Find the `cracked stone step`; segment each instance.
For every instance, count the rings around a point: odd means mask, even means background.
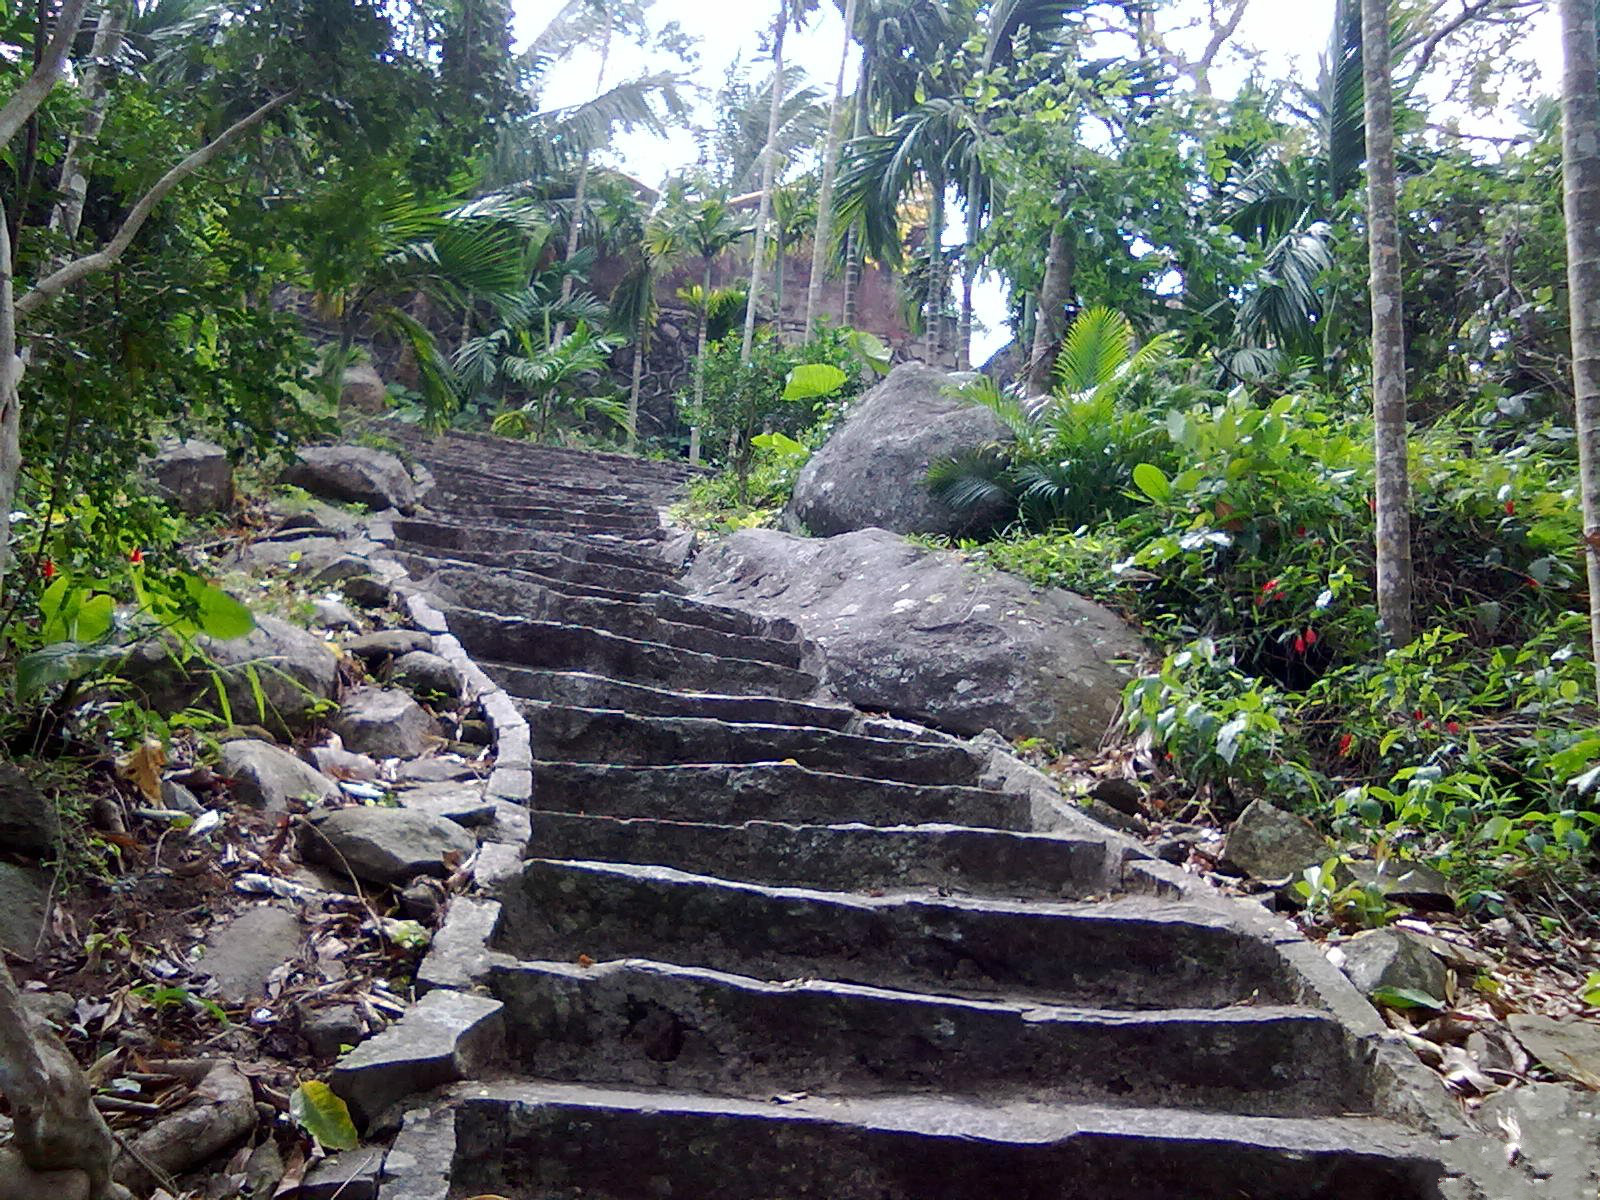
[[[831,1200],[1268,1200],[1439,1200],[1442,1171],[1426,1143],[1385,1122],[1364,1118],[1297,1119],[1204,1114],[1171,1109],[978,1103],[932,1097],[836,1099],[786,1095],[785,1102],[726,1099],[656,1090],[531,1082],[477,1086],[462,1093],[456,1119],[451,1195],[497,1194],[515,1200],[630,1200],[645,1196],[692,1197],[696,1200],[763,1200],[813,1197]]]
[[[591,671],[634,682],[669,685],[679,689],[712,688],[725,692],[766,694],[801,700],[817,694],[821,682],[815,674],[774,663],[723,656],[565,623],[510,618],[456,607],[445,612],[452,631],[473,658],[538,668]]]
[[[598,535],[577,533],[559,530],[514,529],[410,518],[393,523],[397,540],[403,543],[430,546],[454,551],[467,550],[477,553],[505,554],[530,551],[562,552],[573,546],[581,546],[584,560],[646,572],[670,573],[670,568],[650,550],[658,539],[632,538],[615,538],[610,543],[601,541]]]
[[[544,587],[558,594],[635,602],[654,593],[597,586],[531,570],[510,570],[503,566],[487,571],[484,566],[459,558],[398,549],[390,553],[395,561],[406,570],[411,579],[445,600],[459,603],[465,597],[475,596],[479,582],[492,578],[511,579],[524,586]],[[562,569],[558,563],[553,569]]]
[[[838,825],[793,825],[760,820],[734,825],[535,811],[531,850],[542,858],[659,865],[686,872],[772,886],[846,890],[926,888],[1006,898],[1073,898],[1106,894],[1121,873],[1112,849],[1102,840],[941,825],[873,826],[857,823]]]
[[[811,770],[925,784],[977,785],[984,764],[963,745],[943,745],[865,736],[822,728],[701,718],[636,715],[621,711],[529,702],[519,707],[531,724],[535,759],[617,765],[728,764],[794,761]]]
[[[781,761],[743,764],[722,763],[639,766],[535,760],[535,801],[541,808],[619,817],[675,818],[726,824],[752,820],[823,824],[854,820],[877,825],[941,822],[1023,831],[1032,827],[1032,806],[1029,797],[1001,790],[957,785],[920,784],[823,771]]]
[[[1096,903],[1050,903],[896,895],[878,897],[738,883],[653,866],[532,859],[500,890],[506,918],[500,922],[495,948],[523,959],[558,960],[640,958],[712,968],[770,980],[821,978],[880,987],[1134,1009],[1220,1007],[1238,1003],[1292,1002],[1284,967],[1269,945],[1236,928],[1226,917],[1191,904],[1130,897]]]
[[[403,554],[435,559],[447,559],[499,570],[506,569],[529,572],[610,590],[620,598],[635,599],[642,595],[660,592],[681,592],[683,585],[674,577],[659,571],[642,571],[589,560],[551,551],[496,552],[475,550],[461,547],[447,548],[409,542],[401,538],[395,546]]]
[[[573,705],[579,707],[620,709],[643,715],[701,717],[843,729],[857,720],[856,711],[849,706],[755,695],[751,696],[677,690],[624,681],[593,673],[519,667],[485,660],[480,663],[485,672],[510,694],[525,701]]]
[[[574,506],[521,502],[485,502],[481,499],[475,506],[463,505],[463,511],[475,514],[480,522],[484,517],[495,518],[496,524],[509,523],[517,525],[593,528],[598,531],[624,531],[653,532],[661,528],[658,514],[641,506],[614,504],[602,509],[597,506],[578,508]]]
[[[1163,1105],[1265,1115],[1334,1115],[1368,1110],[1346,1034],[1332,1017],[1300,1008],[1269,1006],[1124,1012],[925,996],[818,980],[769,982],[702,968],[629,959],[586,966],[556,961],[496,965],[489,989],[504,1005],[512,1061],[539,1078],[669,1087],[759,1098],[789,1090],[852,1096],[890,1091],[985,1096],[997,1099]]]

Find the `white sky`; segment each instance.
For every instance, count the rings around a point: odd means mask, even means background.
[[[699,124],[711,124],[711,96],[721,84],[726,67],[741,53],[747,62],[757,60],[763,30],[773,18],[770,0],[656,0],[650,12],[654,29],[675,20],[688,36],[699,39],[700,60],[692,79],[703,91]],[[1243,23],[1237,42],[1264,52],[1266,70],[1271,76],[1313,81],[1329,35],[1336,0],[1255,0]],[[838,7],[825,0],[807,29],[788,36],[787,61],[803,69],[809,81],[831,99],[842,44],[843,24]],[[640,133],[619,136],[610,151],[615,164],[653,185],[696,161],[697,147],[690,131],[681,129],[666,139]],[[599,55],[581,51],[553,70],[547,78],[543,99],[551,107],[575,103],[593,94]],[[1528,21],[1523,45],[1541,68],[1541,91],[1554,95],[1559,87],[1559,29],[1553,10]],[[990,328],[975,341],[974,356],[979,363],[1009,340],[1003,291],[991,280],[979,297],[979,318]],[[614,46],[608,77],[612,82],[647,69],[673,69],[679,64],[631,46]],[[519,41],[540,30],[563,5],[564,0],[514,0]],[[1243,82],[1244,70],[1223,65],[1213,76],[1218,94],[1226,94]],[[1466,123],[1474,132],[1499,132],[1492,121]],[[1179,0],[1172,11],[1197,10],[1204,0]],[[952,239],[959,241],[960,220],[952,221]],[[853,82],[854,61],[845,86]]]

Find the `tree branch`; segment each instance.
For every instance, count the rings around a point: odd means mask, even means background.
[[[49,95],[59,77],[90,0],[65,0],[53,34],[38,65],[29,77],[12,95],[0,111],[0,148],[4,148]]]
[[[174,187],[204,167],[292,98],[292,91],[267,102],[174,166],[139,199],[109,242],[99,250],[71,261],[35,284],[33,288],[16,301],[15,310],[19,317],[28,315],[46,302],[87,277],[111,266],[126,250],[156,207]]]

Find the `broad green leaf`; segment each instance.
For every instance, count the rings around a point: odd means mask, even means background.
[[[1442,1011],[1446,1006],[1443,1002],[1418,989],[1390,987],[1379,987],[1372,992],[1370,998],[1375,1005],[1397,1009],[1424,1009],[1434,1011]]]
[[[1136,487],[1150,499],[1159,503],[1164,502],[1170,498],[1172,491],[1171,483],[1162,471],[1152,464],[1142,463],[1134,467],[1132,477]]]
[[[76,618],[75,640],[85,643],[93,643],[105,638],[112,628],[115,605],[114,598],[108,594],[102,593],[90,597],[82,603],[78,610]]]
[[[59,613],[70,582],[65,575],[54,580],[42,593],[39,600],[40,615],[48,621]]]
[[[183,585],[196,606],[198,628],[204,634],[216,640],[229,640],[246,636],[256,628],[256,621],[249,608],[220,589],[193,575],[187,575],[183,577]]]
[[[105,667],[124,653],[123,647],[110,645],[85,646],[75,642],[57,642],[23,656],[18,661],[16,671],[16,690],[19,701],[31,702],[51,686],[88,676]]]
[[[751,440],[754,448],[774,454],[778,459],[799,462],[809,458],[811,452],[804,444],[780,432],[772,432],[753,436]]]
[[[828,396],[838,391],[848,379],[847,372],[828,364],[806,364],[797,367],[790,373],[784,393],[784,400],[789,401],[816,399]]]
[[[887,375],[891,365],[891,352],[882,340],[872,333],[862,330],[852,330],[848,337],[848,342],[853,353],[859,358],[861,362],[878,375]]]
[[[358,1144],[359,1139],[346,1103],[332,1091],[327,1084],[319,1081],[307,1081],[295,1089],[290,1098],[290,1113],[297,1124],[315,1139],[324,1150],[335,1151],[354,1150]]]
[[[1595,972],[1590,974],[1580,991],[1580,997],[1584,1004],[1594,1007],[1600,1007],[1600,972]]]

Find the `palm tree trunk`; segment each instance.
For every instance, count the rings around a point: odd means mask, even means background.
[[[1067,226],[1059,225],[1051,231],[1044,278],[1035,314],[1032,345],[1025,373],[1026,394],[1031,397],[1050,394],[1056,357],[1066,328],[1065,309],[1072,293],[1075,270],[1075,246]]]
[[[691,435],[689,453],[689,461],[692,466],[699,466],[700,459],[702,410],[704,397],[705,377],[704,373],[713,271],[712,259],[708,256],[705,261],[703,284],[697,334],[697,349],[695,363],[694,408],[691,417]]]
[[[1390,0],[1362,0],[1369,208],[1369,279],[1372,309],[1372,345],[1375,428],[1377,597],[1380,620],[1392,643],[1404,646],[1412,640],[1412,564],[1411,560],[1405,364],[1397,184],[1394,143],[1393,100],[1390,55]]]
[[[13,511],[21,464],[20,445],[20,386],[25,364],[18,353],[18,346],[11,242],[8,223],[0,213],[0,580],[10,566],[10,525],[9,514]]]
[[[76,239],[81,223],[87,192],[87,175],[95,144],[103,126],[109,102],[109,89],[106,71],[101,67],[120,52],[126,18],[122,0],[111,0],[101,11],[91,49],[90,61],[83,71],[79,91],[86,105],[81,127],[70,139],[60,172],[62,196],[53,209],[49,221],[50,229],[63,233],[69,241]]]
[[[844,12],[844,44],[841,52],[822,170],[810,276],[808,284],[805,318],[805,337],[810,338],[814,323],[821,315],[821,297],[832,235],[833,197],[843,135],[844,101],[844,82],[853,39],[857,0],[846,0]]]
[[[1598,54],[1595,0],[1560,0],[1565,57],[1564,90],[1564,186],[1575,401],[1580,465],[1580,483],[1593,650],[1600,689],[1600,142],[1600,101],[1595,88]]]
[[[784,46],[789,18],[788,0],[779,0],[778,15],[774,30],[774,71],[767,140],[762,153],[762,180],[749,291],[741,351],[741,364],[748,364],[752,353],[755,327],[763,283],[764,257],[768,225],[772,210],[772,195],[776,173],[776,141],[780,126],[784,93]]]
[[[569,224],[564,261],[569,264],[578,253],[591,164],[590,150],[586,147],[581,158],[574,199],[574,208]],[[609,5],[603,8],[603,27],[599,65],[595,87],[596,97],[603,93],[611,46],[612,22]],[[570,301],[574,288],[574,282],[571,273],[562,278],[561,301],[563,305]],[[558,343],[566,336],[566,325],[564,320],[556,328],[552,344]]]
[[[977,198],[983,180],[975,149],[967,183],[967,199],[966,243],[963,264],[961,308],[958,331],[959,367],[963,370],[970,369],[973,326],[974,289],[980,264],[976,248],[982,231],[982,208]]]
[[[929,309],[926,322],[926,358],[929,365],[937,365],[942,341],[942,327],[945,293],[942,245],[944,230],[945,196],[945,180],[941,171],[935,171],[930,183],[932,191],[926,240],[929,266],[927,288]]]
[[[851,229],[847,235],[845,276],[842,321],[845,326],[853,328],[858,320],[859,293],[864,264],[864,249],[863,240],[858,229]],[[863,45],[860,71],[854,104],[854,118],[853,137],[858,138],[864,137],[868,130],[868,107],[872,73],[872,59],[869,49]]]
[[[783,326],[787,239],[785,231],[780,223],[775,229],[774,300],[774,324],[780,341],[783,341]]]
[[[645,304],[642,308],[636,334],[631,383],[627,413],[627,450],[632,451],[636,446],[644,360],[649,321],[649,305]]]

